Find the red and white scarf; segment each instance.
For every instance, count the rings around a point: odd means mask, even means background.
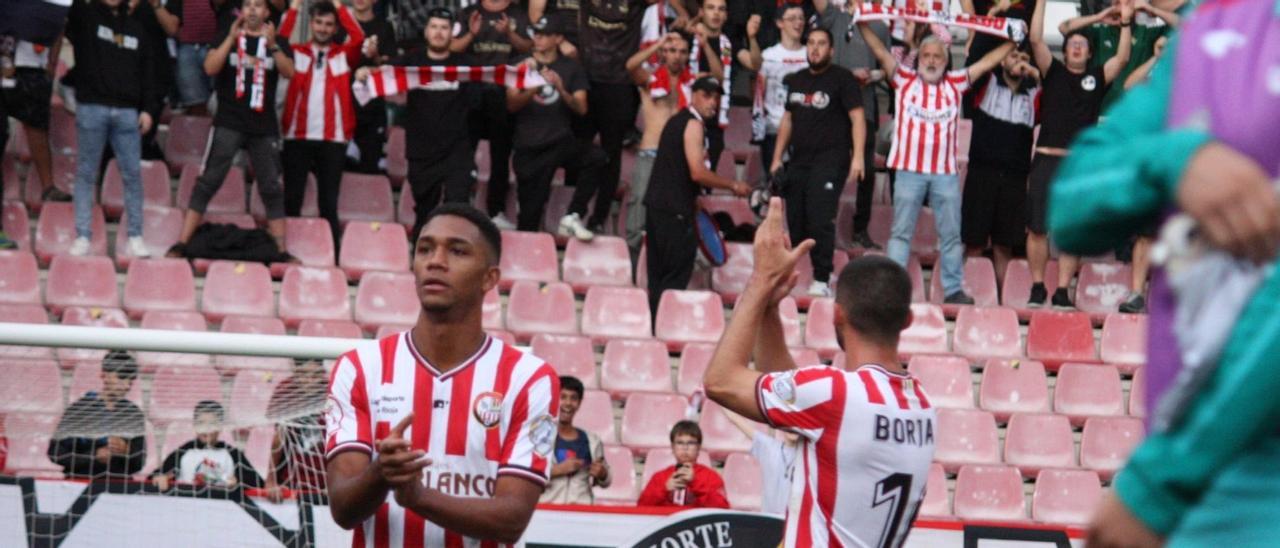
[[[732,45],[727,37],[721,35],[716,38],[719,42],[720,61],[722,66],[723,76],[722,80],[724,88],[722,94],[721,108],[719,114],[719,124],[722,128],[727,127],[729,122],[728,118],[730,103],[730,90],[732,58]],[[689,64],[690,70],[697,75],[709,71],[709,67],[702,67],[700,62],[701,38],[695,35],[693,40]]]
[[[236,99],[241,99],[247,92],[249,96],[249,105],[252,110],[259,112],[263,111],[265,107],[265,81],[267,39],[258,37],[256,50],[251,54],[246,54],[247,34],[242,31],[237,38],[236,95]],[[248,90],[246,90],[245,74],[246,64],[253,70],[253,81]]]
[[[954,14],[933,10],[921,10],[909,5],[903,8],[888,6],[875,3],[862,3],[851,21],[849,32],[858,32],[852,25],[866,21],[890,21],[901,20],[965,28],[974,31],[993,35],[1017,42],[1024,40],[1027,35],[1027,24],[1019,19],[1011,18],[972,15],[967,13]]]
[[[672,77],[664,64],[651,73],[648,85],[648,90],[651,98],[656,99],[666,98],[671,92]],[[692,84],[695,79],[694,73],[686,66],[683,72],[679,74],[677,84],[675,88],[677,104],[677,108],[683,109],[689,105],[689,99]]]
[[[425,88],[436,82],[487,83],[495,84],[519,90],[544,86],[546,82],[538,71],[533,70],[527,65],[522,64],[518,66],[503,65],[489,66],[422,66],[418,67],[388,66],[384,65],[373,70],[366,81],[356,83],[353,87],[353,93],[359,103],[363,105],[373,98],[393,96],[416,89]]]

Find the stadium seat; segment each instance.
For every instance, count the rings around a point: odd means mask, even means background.
[[[1032,520],[1064,526],[1082,527],[1090,522],[1102,496],[1102,488],[1098,473],[1086,470],[1042,470],[1036,477],[1034,494],[1032,500]]]
[[[1013,259],[1007,267],[1003,283],[1001,287],[1001,304],[1006,307],[1013,308],[1017,311],[1021,320],[1029,319],[1031,312],[1038,309],[1029,308],[1027,304],[1029,299],[1032,284],[1030,268],[1026,259]],[[1044,281],[1048,295],[1052,295],[1057,288],[1057,260],[1051,260],[1047,263]]]
[[[718,342],[725,328],[725,322],[722,302],[718,295],[709,291],[666,290],[661,297],[656,317],[654,331],[657,338],[666,342],[671,350],[677,351],[689,342]]]
[[[18,244],[18,249],[31,252],[30,234],[30,222],[26,207],[20,202],[11,202],[7,201],[3,203],[2,218],[0,225],[10,238]]]
[[[233,379],[227,408],[228,422],[237,426],[256,425],[266,424],[268,406],[272,395],[276,387],[282,379],[282,375],[266,371],[246,371],[237,371]]]
[[[53,186],[69,194],[73,193],[77,167],[73,144],[69,154],[52,154],[52,170]],[[34,212],[40,212],[45,204],[42,197],[43,189],[36,169],[28,169],[24,190],[26,206]]]
[[[167,207],[172,205],[170,185],[170,177],[167,166],[162,161],[142,160],[140,172],[142,181],[143,199],[144,205]],[[100,202],[107,216],[112,219],[120,219],[125,207],[124,194],[124,182],[114,157],[108,163],[101,185]]]
[[[189,166],[199,168],[203,163],[209,137],[211,133],[212,121],[211,117],[180,115],[175,115],[169,122],[168,138],[165,143],[164,154],[171,175],[177,175]],[[186,202],[179,203],[179,207],[186,207]]]
[[[335,266],[335,243],[327,220],[316,217],[290,217],[285,219],[286,234],[285,238],[286,252],[298,259],[299,263],[305,266],[324,267]],[[273,278],[281,278],[289,265],[288,263],[272,263],[271,274]]]
[[[998,435],[994,416],[986,411],[963,409],[944,409],[937,409],[936,446],[934,460],[942,464],[949,472],[953,472],[963,464],[991,464],[1000,462]]]
[[[558,374],[576,377],[588,388],[595,389],[598,384],[593,348],[589,338],[573,335],[561,335],[541,333],[533,336],[530,344],[532,353],[553,366]]]
[[[685,289],[692,290],[711,290],[711,270],[707,268],[703,268],[696,265],[689,282]],[[647,263],[647,247],[642,243],[636,265],[635,274],[635,285],[640,288],[648,288]]]
[[[714,402],[708,400],[703,405],[698,422],[703,434],[703,441],[701,449],[716,460],[723,460],[729,453],[750,451],[753,439],[746,435],[733,424],[727,416],[729,412]],[[767,432],[761,424],[756,429]]]
[[[796,300],[798,305],[802,309],[807,309],[814,298],[808,294],[808,288],[814,280],[813,266],[809,255],[805,254],[801,256],[795,267],[795,271],[798,275],[796,284],[789,295]],[[849,262],[849,257],[846,252],[838,250],[833,252],[833,272],[828,282],[832,292],[838,279],[838,273]]]
[[[347,287],[347,279],[342,270],[333,267],[325,268],[298,266],[292,266],[287,269],[283,279],[279,295],[279,315],[285,322],[286,326],[292,327],[304,319],[351,320],[351,310]]]
[[[752,244],[733,242],[725,242],[726,262],[722,265],[711,270],[711,279],[712,289],[721,295],[726,305],[736,302],[739,295],[745,287],[753,269]]]
[[[706,343],[692,343],[685,346],[681,352],[678,364],[677,383],[677,392],[687,396],[692,394],[702,386],[703,376],[715,349],[715,345]]]
[[[406,227],[406,230],[412,230],[416,222],[415,202],[413,196],[412,191],[406,191],[402,188],[397,202],[396,217],[396,221]]]
[[[582,333],[591,337],[596,344],[612,338],[651,338],[651,317],[646,289],[596,286],[589,289],[586,295],[582,309],[581,324]]]
[[[594,433],[600,436],[604,444],[611,444],[619,442],[617,431],[614,422],[613,403],[607,392],[588,388],[585,392],[578,412],[575,416],[575,426]]]
[[[908,365],[908,370],[921,384],[925,390],[929,401],[934,407],[951,408],[974,408],[974,400],[970,368],[969,363],[963,358],[952,356],[928,356],[918,355],[912,357]]]
[[[610,469],[611,482],[608,488],[594,487],[594,500],[597,505],[612,506],[633,506],[638,497],[639,487],[636,482],[633,456],[630,450],[625,447],[605,445],[604,449],[606,462]]]
[[[1146,381],[1145,378],[1145,368],[1140,368],[1135,371],[1131,380],[1128,400],[1128,411],[1130,416],[1141,417],[1145,417],[1146,413],[1145,402]]]
[[[920,210],[911,244],[911,255],[919,257],[924,264],[933,264],[937,254],[938,238],[936,228],[936,222],[931,208],[925,207]],[[886,248],[891,235],[893,212],[892,205],[873,205],[870,222],[868,226],[868,232],[873,241]]]
[[[338,264],[346,272],[349,279],[357,282],[366,271],[410,272],[410,255],[404,226],[394,223],[352,221],[346,224],[343,233]]]
[[[79,307],[67,307],[62,314],[61,325],[115,328],[129,328],[129,322],[123,309],[114,308]],[[58,348],[55,355],[64,367],[71,368],[82,362],[98,362],[107,354],[106,350],[79,348]]]
[[[1103,325],[1100,343],[1100,357],[1103,362],[1114,365],[1124,374],[1131,374],[1146,363],[1147,331],[1147,315],[1116,314],[1107,314]]]
[[[675,464],[675,458],[671,451],[669,442],[664,437],[664,446],[660,448],[653,448],[643,451],[635,450],[646,454],[641,477],[641,490],[656,473]],[[712,462],[707,452],[699,452],[696,462],[708,467],[712,467]]]
[[[186,421],[191,419],[195,404],[203,400],[222,401],[221,381],[217,372],[211,367],[185,366],[181,367],[166,367],[158,369],[153,377],[148,414],[154,422],[165,424],[172,421]]]
[[[914,303],[910,306],[913,317],[912,323],[900,335],[898,349],[901,356],[909,358],[921,354],[945,354],[950,352],[946,321],[943,308],[936,304]]]
[[[840,350],[837,340],[833,322],[834,308],[834,300],[827,298],[815,298],[810,303],[805,324],[805,332],[804,339],[807,347],[817,350],[820,355],[832,356]]]
[[[375,339],[379,340],[391,335],[397,335],[403,332],[411,330],[414,326],[411,324],[385,324],[377,327],[374,337]]]
[[[612,395],[615,399],[622,400],[630,394],[638,392],[668,393],[672,391],[670,367],[666,346],[662,342],[651,340],[618,340],[608,341],[601,364],[601,387]]]
[[[298,214],[302,218],[319,218],[317,182],[313,174],[308,173],[304,189],[302,201]],[[259,181],[254,181],[249,193],[249,216],[257,223],[264,223],[267,219],[266,208],[261,198]]]
[[[390,324],[410,325],[415,323],[421,311],[413,275],[408,273],[378,272],[369,272],[364,275],[360,281],[355,297],[354,314],[355,321],[366,331],[371,332],[375,331],[379,325]]]
[[[37,225],[35,240],[35,254],[42,264],[48,264],[54,256],[67,253],[76,236],[73,204],[68,202],[49,203],[41,210]],[[107,255],[107,231],[102,209],[94,205],[91,211],[91,222],[90,255],[103,256]]]
[[[209,202],[205,212],[232,213],[246,213],[246,188],[245,175],[241,168],[233,165],[228,172],[221,186]],[[191,195],[203,170],[201,166],[197,165],[187,165],[183,168],[179,179],[175,205],[180,208],[189,208]]]
[[[1022,356],[1022,344],[1017,315],[1012,309],[989,307],[962,307],[957,314],[953,336],[953,351],[971,360],[978,361],[994,358],[1018,358]]]
[[[500,295],[496,287],[486,293],[482,307],[482,324],[485,329],[504,329],[505,325],[503,314],[503,309]]]
[[[142,314],[148,311],[196,311],[196,293],[194,276],[189,263],[181,259],[158,258],[134,260],[129,266],[124,286],[123,304],[126,311],[133,319],[141,318]]]
[[[1006,422],[1013,413],[1047,413],[1051,411],[1048,393],[1047,377],[1042,363],[1030,360],[990,360],[985,363],[979,393],[979,405],[982,409],[992,412],[999,422]]]
[[[1075,295],[1075,304],[1082,311],[1087,312],[1100,320],[1107,314],[1117,312],[1119,305],[1127,299],[1131,287],[1132,271],[1128,265],[1112,262],[1084,262],[1080,269]]]
[[[0,415],[15,413],[37,413],[60,414],[63,409],[61,374],[57,362],[50,360],[7,359],[0,359],[0,377],[6,380],[0,384]]]
[[[1144,437],[1144,427],[1141,419],[1130,417],[1091,417],[1084,424],[1080,446],[1080,461],[1082,467],[1096,471],[1105,480],[1109,481],[1114,474],[1123,467],[1132,452]]]
[[[205,277],[201,297],[201,310],[211,322],[218,323],[225,317],[231,315],[254,316],[274,316],[276,307],[270,273],[267,267],[259,263],[227,261],[214,261],[210,265]]]
[[[77,257],[69,255],[60,255],[53,258],[48,272],[46,284],[46,300],[51,310],[55,315],[60,314],[62,309],[71,306],[96,307],[118,307],[120,303],[115,274],[114,266],[109,258],[102,256]]]
[[[503,251],[500,264],[502,274],[501,289],[508,289],[515,281],[524,280],[540,282],[552,282],[559,281],[559,268],[554,238],[550,234],[528,232],[502,231],[502,247]]]
[[[0,323],[25,323],[46,324],[50,321],[48,314],[44,307],[34,304],[10,304],[0,303]],[[0,358],[41,359],[53,358],[54,354],[53,350],[47,347],[38,347],[22,345],[0,345]]]
[[[942,466],[936,463],[931,463],[929,470],[924,498],[919,509],[919,516],[926,518],[951,518],[951,513],[946,474]]]
[[[731,507],[736,510],[749,511],[759,511],[761,507],[761,500],[763,492],[763,479],[762,472],[758,463],[751,455],[744,453],[732,453],[727,456],[723,470],[726,491]]]
[[[563,280],[570,284],[576,293],[583,294],[592,286],[632,286],[632,267],[629,252],[625,242],[621,237],[598,235],[590,242],[585,242],[575,239],[570,239],[565,250],[563,262]]]
[[[271,457],[273,446],[278,430],[276,426],[262,426],[251,428],[243,449],[246,458],[256,470],[271,470]]]
[[[501,341],[508,346],[516,346],[517,342],[515,336],[511,332],[503,330],[485,330],[489,335]]]
[[[0,250],[0,272],[4,273],[0,280],[0,303],[17,304],[33,304],[38,305],[42,303],[39,269],[35,256],[26,251],[12,250]]]
[[[699,196],[698,203],[709,214],[720,212],[727,212],[732,218],[734,223],[741,224],[755,224],[759,223],[745,198],[724,194],[712,194]]]
[[[1077,426],[1082,425],[1086,418],[1093,416],[1121,416],[1125,414],[1121,381],[1119,373],[1113,366],[1068,363],[1062,366],[1058,373],[1054,393],[1054,412],[1069,416],[1073,424]]]
[[[515,334],[520,341],[527,341],[534,335],[540,333],[567,335],[578,335],[578,323],[576,315],[574,295],[570,286],[562,282],[541,283],[527,280],[516,281],[511,287],[506,308],[506,327]]]
[[[1028,328],[1026,346],[1028,358],[1041,360],[1049,371],[1055,371],[1065,362],[1092,363],[1098,361],[1094,345],[1093,328],[1088,314],[1081,312],[1046,311],[1033,312]]]
[[[340,222],[344,224],[353,221],[361,221],[391,223],[395,223],[395,205],[393,199],[391,183],[388,178],[380,175],[366,175],[347,172],[343,174],[340,185],[337,211]]]
[[[964,261],[963,272],[962,289],[975,300],[975,306],[984,307],[994,307],[999,306],[998,295],[994,268],[990,259],[983,257],[969,257]],[[943,304],[945,297],[941,282],[941,277],[940,263],[936,263],[933,270],[929,294],[931,303],[942,305],[948,315],[954,315],[961,307],[957,305],[947,305]]]
[[[923,268],[918,257],[913,255],[909,259],[906,269],[912,284],[912,303],[919,303],[926,302],[926,296],[925,287],[923,279]]]
[[[1019,467],[1024,477],[1033,477],[1043,468],[1076,468],[1074,437],[1071,425],[1065,416],[1053,414],[1015,414],[1009,419],[1004,442],[1004,463]]]
[[[10,414],[2,417],[3,423],[3,433],[8,441],[5,469],[11,473],[40,478],[61,478],[62,468],[49,461],[47,452],[51,438],[56,429],[59,418],[57,415],[38,414]]]
[[[288,358],[277,358],[246,356],[219,355],[215,357],[215,364],[218,369],[227,375],[239,370],[249,370],[287,372],[292,370],[292,361]],[[233,315],[223,318],[220,331],[224,333],[258,334],[271,335],[285,335],[286,331],[283,321],[275,317],[253,316],[237,316]]]
[[[405,129],[400,126],[389,126],[387,130],[386,155],[386,171],[389,179],[397,184],[401,184],[407,176],[407,161],[405,151]]]
[[[77,401],[90,392],[101,392],[103,386],[101,377],[102,371],[102,360],[96,361],[86,361],[76,364],[72,371],[71,381],[67,400],[69,404]],[[135,380],[125,398],[136,404],[141,408],[143,401],[142,382]]]
[[[143,238],[145,246],[153,258],[164,257],[170,247],[177,241],[182,229],[184,212],[177,208],[146,205],[143,211]],[[114,245],[115,261],[120,270],[128,269],[134,257],[127,245],[128,236],[126,228],[129,221],[127,213],[122,218],[117,229]]]
[[[297,335],[301,336],[358,339],[363,339],[363,331],[360,326],[353,322],[341,320],[316,320],[310,319],[301,321],[298,326]]]
[[[621,426],[621,443],[637,451],[659,448],[670,454],[669,432],[672,425],[685,418],[687,403],[684,397],[672,394],[635,393],[627,397],[623,410]]]
[[[140,326],[144,329],[149,329],[202,332],[207,330],[204,317],[196,311],[150,311],[143,316]],[[208,367],[213,362],[208,354],[157,352],[139,352],[135,353],[140,369],[143,373],[150,373],[162,367]]]
[[[804,367],[818,365],[822,365],[821,359],[816,351],[808,348],[789,348],[788,351],[790,356],[797,367]]]
[[[985,521],[1018,521],[1026,519],[1022,479],[1017,469],[1010,466],[992,466],[968,465],[960,468],[956,480],[954,500],[955,516],[964,520]]]
[[[574,191],[574,187],[562,185],[564,169],[557,169],[550,187],[548,197],[543,208],[542,231],[553,235],[557,242],[557,247],[563,247],[572,238],[559,234],[558,229],[560,219],[567,214]]]

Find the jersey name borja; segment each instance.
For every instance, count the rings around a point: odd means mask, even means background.
[[[892,78],[898,115],[895,120],[894,133],[887,163],[890,169],[937,175],[952,175],[958,173],[956,159],[958,119],[963,93],[970,87],[966,68],[947,72],[936,84],[928,84],[913,70],[900,63]]]
[[[797,460],[788,505],[784,546],[895,548],[903,544],[923,497],[935,445],[936,416],[920,383],[910,375],[890,373],[878,365],[868,364],[849,372],[824,365],[762,375],[757,385],[757,400],[761,413],[772,426],[791,430],[802,436],[801,453]]]
[[[488,335],[480,350],[462,365],[442,374],[421,356],[413,344],[408,332],[362,343],[339,359],[333,369],[326,411],[326,460],[344,451],[357,450],[376,456],[376,440],[387,437],[394,425],[411,412],[415,416],[405,434],[414,449],[424,450],[433,463],[424,470],[423,484],[444,494],[461,497],[492,497],[498,476],[513,475],[544,486],[549,476],[548,458],[556,440],[559,382],[553,367]],[[475,540],[446,530],[399,506],[391,493],[374,515],[356,527],[352,546],[438,546],[499,547],[497,542]]]

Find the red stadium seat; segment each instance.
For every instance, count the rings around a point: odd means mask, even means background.
[[[637,486],[632,453],[627,447],[605,445],[604,449],[606,462],[610,468],[611,482],[609,488],[594,487],[594,499],[596,504],[608,506],[633,506],[638,497],[639,486]]]
[[[287,326],[296,326],[302,319],[351,320],[351,310],[347,287],[347,280],[343,271],[337,268],[322,268],[299,266],[291,266],[284,275],[279,296],[279,315],[285,322]]]
[[[622,443],[634,450],[641,451],[652,449],[662,449],[669,454],[669,432],[672,425],[685,418],[687,403],[684,397],[672,394],[635,393],[627,397],[623,410],[620,435]]]
[[[308,174],[306,180],[302,201],[299,212],[299,216],[305,218],[319,218],[318,196],[317,185],[314,175]],[[265,222],[267,217],[266,208],[261,198],[259,181],[254,181],[249,196],[249,216],[256,222]]]
[[[364,273],[369,271],[410,272],[410,257],[405,228],[397,223],[367,222],[352,221],[346,224],[343,234],[340,248],[339,265],[351,280],[358,281]]]
[[[69,307],[62,313],[61,325],[116,328],[125,328],[129,327],[128,319],[124,311],[118,308],[107,308]],[[107,354],[106,350],[75,348],[58,348],[55,353],[62,365],[69,368],[86,361],[97,363]]]
[[[1019,317],[1024,320],[1029,318],[1032,311],[1037,309],[1029,308],[1027,304],[1029,299],[1032,284],[1030,268],[1026,259],[1014,259],[1008,264],[1001,290],[1001,302],[1003,306],[1013,308],[1018,311]],[[1051,260],[1047,263],[1044,281],[1048,295],[1052,295],[1057,288],[1057,261]]]
[[[534,335],[540,333],[567,335],[576,335],[578,331],[578,323],[575,311],[575,302],[573,292],[569,285],[561,282],[543,283],[524,280],[513,283],[507,301],[506,320],[507,329],[514,333],[519,341],[527,341]]]
[[[0,303],[0,323],[25,323],[46,324],[50,321],[48,314],[44,307],[34,304],[8,304]],[[7,358],[34,359],[52,358],[54,354],[53,350],[46,347],[0,345],[0,357]]]
[[[1026,519],[1022,479],[1016,468],[1009,466],[990,466],[969,465],[960,468],[957,476],[954,499],[955,516],[965,520],[986,521],[1018,521]]]
[[[0,384],[0,415],[15,413],[37,413],[60,414],[63,409],[61,374],[57,362],[49,360],[0,359],[0,377],[7,380]]]
[[[1102,487],[1099,477],[1095,472],[1084,470],[1042,470],[1036,478],[1032,504],[1032,518],[1037,521],[1059,525],[1079,527],[1087,525],[1091,520],[1102,496]]]
[[[135,259],[129,267],[124,286],[123,305],[131,318],[140,318],[146,311],[196,311],[196,293],[194,276],[189,263],[181,259]]]
[[[535,334],[530,344],[532,353],[553,366],[558,374],[576,377],[588,388],[596,388],[598,383],[594,353],[590,339],[583,336],[546,334]]]
[[[0,303],[19,304],[33,304],[38,305],[42,303],[39,269],[34,255],[26,251],[10,250],[0,250],[0,272],[4,273],[0,280]]]
[[[177,242],[182,229],[184,212],[177,208],[146,205],[143,211],[143,240],[152,257],[164,257],[170,247]],[[130,266],[133,256],[127,245],[128,237],[126,227],[129,220],[127,214],[122,217],[117,230],[114,246],[116,263],[119,269],[124,270]]]
[[[611,399],[606,392],[599,390],[587,389],[584,394],[582,402],[578,412],[575,416],[575,425],[600,436],[604,444],[618,443],[618,436],[614,421],[613,404]]]
[[[500,295],[496,287],[486,293],[482,307],[482,324],[485,329],[505,329],[505,324],[503,317],[503,309]]]
[[[666,346],[662,342],[651,340],[620,340],[610,340],[606,346],[601,364],[601,387],[617,399],[621,400],[631,393],[642,392],[667,393],[672,391],[670,367]]]
[[[1075,296],[1075,303],[1078,308],[1099,318],[1118,311],[1118,306],[1127,299],[1131,286],[1132,272],[1129,266],[1121,263],[1107,262],[1084,262],[1081,266]]]
[[[699,420],[699,424],[703,434],[702,450],[710,455],[713,459],[722,460],[731,453],[751,451],[752,439],[746,435],[733,424],[727,416],[728,411],[712,401],[706,401],[703,406]],[[756,430],[766,431],[761,424]]]
[[[187,421],[191,419],[195,404],[203,400],[222,401],[221,381],[217,372],[211,367],[183,366],[185,367],[165,367],[157,370],[153,378],[148,412],[151,419],[156,422],[166,424],[173,421]]]
[[[680,354],[677,377],[677,390],[680,394],[689,395],[701,388],[704,374],[715,349],[715,345],[704,343],[692,343],[685,346]]]
[[[1104,480],[1108,480],[1123,467],[1132,452],[1144,437],[1144,429],[1141,419],[1129,417],[1092,417],[1085,422],[1081,438],[1080,455],[1081,466],[1096,471]]]
[[[302,336],[359,339],[363,338],[363,331],[360,326],[353,322],[341,320],[303,320],[298,324],[297,335]]]
[[[335,243],[327,220],[321,218],[290,217],[285,219],[286,234],[285,239],[286,251],[297,259],[301,265],[319,267],[329,267],[335,265]],[[289,265],[285,263],[272,263],[270,272],[274,278],[281,278]]]
[[[267,267],[259,263],[224,261],[214,261],[210,265],[205,277],[201,298],[201,310],[211,322],[220,322],[224,317],[232,315],[255,316],[275,316],[275,297],[270,274]]]
[[[983,369],[983,375],[979,391],[979,405],[982,409],[992,412],[998,421],[1005,422],[1012,413],[1050,413],[1050,402],[1048,394],[1047,379],[1043,364],[1029,360],[988,360]]]
[[[1113,366],[1103,365],[1075,364],[1064,364],[1058,373],[1055,387],[1054,404],[1055,412],[1069,416],[1073,424],[1078,426],[1084,423],[1086,418],[1094,416],[1124,416],[1123,390],[1119,373]]]
[[[231,213],[246,213],[246,185],[244,173],[239,167],[232,166],[219,189],[209,202],[206,212]],[[189,208],[191,195],[203,170],[200,165],[187,165],[182,170],[179,181],[175,205],[180,208]]]
[[[30,222],[25,205],[20,202],[10,202],[6,201],[3,204],[1,225],[8,236],[17,243],[20,250],[31,251],[30,232]]]
[[[637,288],[621,288],[597,286],[589,289],[585,298],[582,311],[581,322],[582,333],[591,337],[596,343],[613,338],[651,338],[651,318],[646,290]]]
[[[641,489],[648,484],[649,480],[658,472],[668,467],[672,466],[676,463],[675,458],[671,451],[669,442],[665,442],[664,447],[658,448],[652,448],[645,451],[645,461],[643,467],[641,481]],[[712,462],[709,456],[706,452],[700,452],[697,458],[696,462],[705,466],[712,467]]]
[[[1145,417],[1146,413],[1145,402],[1145,368],[1139,368],[1134,373],[1130,385],[1130,391],[1128,399],[1128,409],[1129,415],[1137,417]]]
[[[911,307],[913,321],[907,328],[901,332],[898,349],[900,354],[907,357],[920,354],[945,354],[950,352],[946,321],[942,307],[935,304],[913,303]]]
[[[280,374],[264,371],[240,371],[235,374],[232,384],[227,410],[230,423],[238,426],[245,425],[257,425],[266,424],[268,407],[272,394],[282,378]]]
[[[992,358],[1018,358],[1022,356],[1022,344],[1017,315],[1011,308],[962,307],[957,315],[953,337],[953,348],[954,352],[976,361]]]
[[[41,210],[37,225],[35,240],[35,252],[42,264],[48,264],[53,256],[67,253],[76,236],[73,203],[49,203]],[[91,238],[90,255],[103,256],[107,255],[106,226],[101,208],[94,206],[91,212]]]
[[[632,286],[632,267],[629,253],[625,241],[619,237],[598,235],[590,242],[585,242],[575,239],[570,239],[566,247],[563,262],[563,280],[570,284],[576,293],[584,294],[590,286]]]
[[[94,362],[87,361],[79,363],[74,367],[67,401],[73,403],[81,398],[89,392],[101,392],[103,386],[101,377],[102,371],[101,360]],[[143,403],[142,394],[142,382],[135,380],[125,397],[139,406]]]
[[[169,122],[168,138],[165,143],[164,154],[171,175],[177,175],[188,166],[198,168],[202,166],[212,126],[212,119],[208,117],[183,115],[175,115]],[[179,206],[187,205],[184,200]]]
[[[917,378],[925,390],[929,401],[934,407],[957,408],[974,408],[974,400],[970,368],[969,363],[963,358],[952,356],[925,356],[919,355],[913,357],[908,364],[908,371]]]
[[[114,266],[109,258],[101,256],[76,257],[69,255],[60,255],[53,258],[48,273],[46,285],[46,300],[52,311],[57,315],[66,307],[72,306],[95,307],[118,307],[120,303],[116,282]]]
[[[927,518],[949,518],[952,514],[950,507],[946,474],[941,464],[934,463],[930,465],[924,498],[919,509],[919,516]]]
[[[1093,328],[1088,314],[1081,312],[1038,311],[1032,314],[1027,333],[1027,357],[1042,361],[1048,370],[1055,371],[1065,362],[1091,363],[1098,361],[1094,345]]]
[[[727,496],[733,509],[747,511],[759,511],[761,507],[761,501],[763,493],[763,479],[762,472],[758,463],[751,455],[744,453],[733,453],[728,455],[725,461],[723,472]]]
[[[1108,314],[1102,328],[1100,344],[1100,356],[1103,362],[1117,366],[1123,374],[1131,374],[1146,363],[1147,333],[1147,315]]]
[[[361,279],[355,296],[354,315],[355,321],[367,331],[372,332],[380,325],[391,324],[411,325],[416,322],[421,311],[421,306],[417,293],[413,275],[408,273],[378,272],[368,272]]]
[[[1000,462],[998,435],[994,416],[989,412],[964,409],[937,409],[937,416],[935,461],[941,463],[950,473],[964,464],[988,464]]]
[[[666,342],[672,350],[679,350],[685,344],[692,342],[718,342],[725,328],[725,322],[722,302],[718,295],[709,291],[667,290],[661,297],[655,323],[655,336]]]
[[[807,347],[817,350],[821,355],[832,356],[840,350],[837,340],[833,321],[834,309],[834,300],[827,298],[816,298],[811,301],[807,314],[804,339]]]
[[[292,361],[288,358],[275,358],[243,356],[220,355],[215,357],[215,364],[219,370],[225,373],[229,373],[240,370],[252,370],[286,372],[292,370]],[[277,335],[285,335],[286,331],[283,321],[275,317],[253,316],[228,316],[223,319],[220,331],[224,333],[231,333]]]
[[[515,281],[526,280],[541,282],[552,282],[559,281],[559,269],[554,238],[550,234],[512,231],[502,231],[502,254],[500,267],[502,272],[501,286],[504,290],[510,287]]]
[[[983,257],[969,257],[964,261],[962,289],[975,300],[975,306],[984,307],[994,307],[999,306],[998,295],[994,268],[990,259]],[[941,277],[940,263],[936,263],[931,277],[930,296],[930,302],[941,305],[951,316],[960,309],[960,305],[947,305],[943,304],[945,296],[941,283]]]
[[[204,317],[195,311],[150,311],[143,316],[140,327],[148,329],[203,332],[207,330]],[[213,362],[208,354],[155,352],[137,352],[136,356],[140,369],[145,373],[150,373],[162,367],[184,367],[188,366],[207,367]]]
[[[1005,438],[1004,451],[1004,463],[1019,467],[1024,476],[1033,477],[1043,468],[1074,468],[1076,465],[1073,430],[1067,418],[1061,415],[1049,414],[1014,414],[1009,420]]]
[[[352,173],[344,173],[340,185],[338,203],[338,215],[340,222],[360,221],[394,223],[395,219],[395,205],[393,200],[391,183],[388,178],[380,175],[368,175]]]
[[[142,181],[144,205],[167,207],[172,205],[170,185],[170,177],[167,166],[162,161],[142,160],[140,172]],[[124,183],[115,158],[109,161],[102,183],[100,200],[107,216],[113,219],[119,219],[125,209],[124,192]]]
[[[61,478],[62,468],[49,460],[47,451],[59,419],[58,415],[34,414],[12,414],[3,416],[3,432],[8,441],[5,469],[11,473],[36,477],[53,478]]]

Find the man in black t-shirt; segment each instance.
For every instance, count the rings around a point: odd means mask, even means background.
[[[385,170],[383,149],[386,141],[387,112],[384,98],[375,98],[362,106],[356,103],[356,125],[355,134],[347,150],[347,170],[364,173],[381,173]],[[397,55],[397,50],[394,29],[386,19],[377,15],[373,10],[374,0],[353,0],[352,5],[353,15],[366,37],[363,47],[363,57],[360,66],[375,66],[388,62]]]
[[[581,177],[575,189],[568,213],[559,221],[559,233],[588,241],[595,236],[584,224],[588,204],[594,194],[607,159],[598,146],[580,143],[571,130],[572,116],[585,114],[587,110],[589,85],[585,73],[577,62],[558,53],[563,39],[563,27],[558,17],[549,14],[533,24],[533,55],[523,62],[538,71],[548,83],[544,86],[519,90],[512,88],[506,90],[507,107],[515,115],[514,148],[514,166],[517,178],[519,209],[517,228],[523,231],[536,231],[540,229],[554,174],[557,168],[580,170]]]
[[[849,70],[832,64],[832,33],[824,28],[810,29],[806,44],[809,67],[784,77],[786,93],[786,109],[780,125],[770,171],[776,174],[782,169],[784,155],[789,150],[790,156],[782,192],[786,205],[788,224],[794,246],[811,237],[816,244],[809,253],[815,276],[807,292],[813,297],[831,297],[828,280],[833,270],[834,222],[840,196],[846,184],[856,184],[863,179],[864,161],[865,125],[861,88]]]
[[[126,397],[137,379],[138,365],[133,356],[125,351],[113,350],[104,357],[101,369],[102,390],[89,392],[68,407],[61,418],[48,446],[47,453],[51,461],[63,468],[66,477],[73,479],[127,479],[141,470],[146,461],[145,416],[138,406]]]

